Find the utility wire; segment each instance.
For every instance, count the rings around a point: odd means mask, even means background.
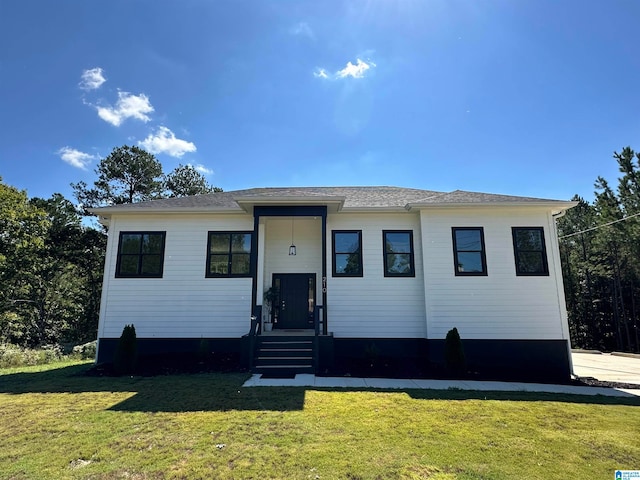
[[[560,239],[562,239],[578,235],[584,233],[596,230],[600,228],[612,225],[635,217],[640,216],[640,212],[635,214],[627,216],[623,218],[587,229],[569,234],[558,237]]]

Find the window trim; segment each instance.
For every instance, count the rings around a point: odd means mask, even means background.
[[[484,227],[451,227],[452,233],[454,267],[455,276],[488,276],[488,271],[486,257],[486,250],[484,238]],[[457,247],[456,231],[479,231],[480,233],[481,250],[459,250]],[[469,272],[459,271],[458,266],[459,262],[458,257],[459,252],[475,253],[479,252],[481,255],[482,272]]]
[[[363,277],[364,268],[362,244],[362,230],[332,230],[332,277]],[[358,250],[360,258],[359,267],[360,265],[359,272],[355,273],[341,273],[336,271],[337,264],[336,259],[336,255],[354,253],[352,252],[336,252],[336,234],[358,234]]]
[[[382,233],[383,265],[383,269],[384,277],[415,277],[415,261],[413,237],[413,230],[383,230]],[[397,234],[400,233],[409,235],[409,244],[410,250],[409,254],[410,258],[410,271],[406,273],[392,273],[388,271],[388,254],[386,250],[386,245],[387,243],[386,238],[387,234]]]
[[[248,278],[252,277],[252,262],[251,260],[253,252],[251,250],[253,247],[253,231],[207,231],[207,245],[205,271],[205,278]],[[219,274],[210,272],[211,248],[211,238],[212,234],[225,235],[229,235],[228,265],[228,274]],[[250,235],[251,241],[249,254],[249,269],[247,273],[237,274],[232,274],[232,267],[233,255],[231,243],[231,239],[234,234],[246,234]]]
[[[520,226],[518,227],[512,227],[512,237],[514,253],[514,257],[516,276],[550,276],[547,253],[544,230],[544,227],[534,227]],[[541,232],[541,250],[526,250],[526,252],[537,252],[542,254],[543,271],[539,272],[522,272],[519,268],[519,255],[520,251],[517,246],[516,233],[522,230],[535,230]]]
[[[166,231],[120,231],[117,250],[117,256],[115,278],[163,278],[165,249],[166,245]],[[122,257],[123,255],[121,251],[123,243],[122,242],[124,235],[160,235],[162,239],[160,258],[160,271],[156,274],[144,274],[140,273],[134,274],[124,274],[120,273],[121,263]],[[137,254],[138,258],[138,271],[141,271],[141,261],[145,254],[141,252]],[[133,254],[123,254],[126,255],[135,255]]]

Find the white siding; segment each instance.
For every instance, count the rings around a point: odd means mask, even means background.
[[[214,230],[253,230],[253,220],[251,216],[211,216],[203,215],[181,216],[171,215],[163,216],[145,216],[115,217],[110,227],[99,337],[119,337],[125,324],[134,323],[138,337],[150,338],[237,337],[249,332],[251,304],[251,278],[205,278],[207,232]],[[115,278],[119,231],[166,231],[166,240],[163,278]]]
[[[329,215],[327,230],[327,266],[328,279],[327,283],[328,323],[329,330],[337,337],[395,338],[425,338],[425,312],[420,224],[418,214],[401,213],[399,214],[345,214]],[[333,277],[331,271],[332,239],[331,230],[362,230],[363,268],[363,278]],[[413,230],[413,235],[416,277],[384,277],[382,230]]]
[[[449,329],[456,327],[463,339],[565,339],[563,324],[564,306],[559,295],[562,289],[555,270],[560,268],[553,250],[556,244],[554,240],[553,219],[548,212],[537,210],[495,208],[460,211],[450,209],[426,210],[421,212],[424,251],[425,289],[428,338],[444,338]],[[543,227],[550,272],[550,276],[516,276],[511,226]],[[483,227],[485,243],[488,276],[455,276],[451,227]]]
[[[559,260],[552,216],[547,211],[534,209],[480,208],[464,210],[442,208],[403,213],[330,213],[327,219],[327,299],[328,329],[338,338],[444,338],[449,329],[457,327],[463,339],[566,339],[568,335]],[[125,324],[134,323],[139,337],[150,338],[187,338],[192,337],[237,338],[249,331],[251,311],[251,278],[205,278],[207,231],[253,230],[252,215],[121,215],[112,219],[109,235],[99,331],[99,337],[119,337]],[[265,255],[258,259],[263,281],[258,287],[258,301],[271,283],[272,273],[315,273],[317,280],[317,302],[322,305],[321,218],[295,217],[294,243],[297,247],[297,256],[288,256],[288,248],[291,242],[291,218],[265,217],[260,220]],[[115,278],[118,239],[120,231],[167,231],[163,279]],[[516,277],[511,231],[512,226],[544,227],[550,276]],[[455,227],[483,227],[488,270],[487,277],[455,277],[451,228]],[[362,230],[364,277],[344,278],[332,276],[332,230]],[[384,277],[382,230],[413,230],[415,277]]]

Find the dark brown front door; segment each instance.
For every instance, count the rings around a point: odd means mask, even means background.
[[[315,274],[297,274],[273,274],[273,284],[279,288],[280,296],[278,307],[278,320],[274,327],[280,329],[308,329],[313,328],[313,317],[315,302]]]

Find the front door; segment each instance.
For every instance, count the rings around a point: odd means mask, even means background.
[[[313,328],[315,297],[315,274],[303,273],[305,274],[294,273],[296,274],[273,274],[273,285],[279,289],[280,295],[277,311],[278,318],[273,328],[284,329],[308,329]]]

